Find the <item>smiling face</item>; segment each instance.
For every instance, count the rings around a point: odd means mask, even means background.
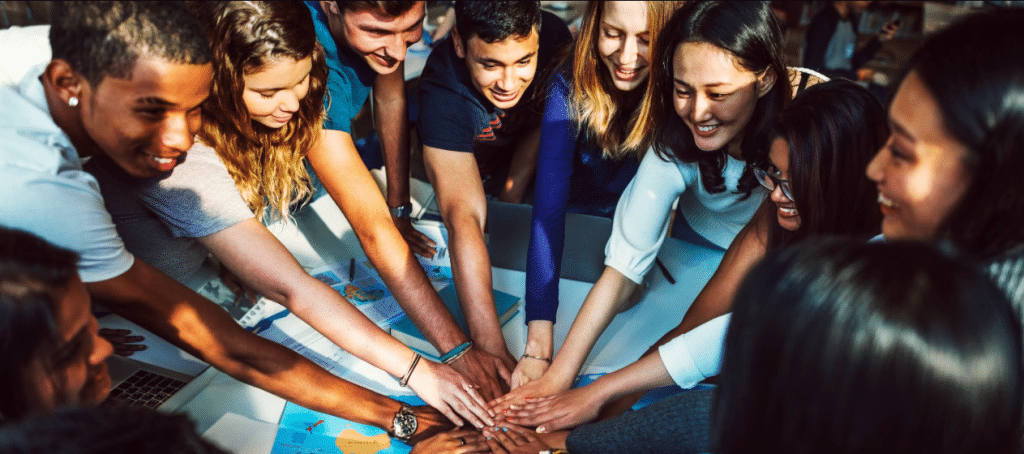
[[[770,194],[770,198],[777,208],[777,219],[780,226],[788,231],[796,231],[800,225],[800,217],[794,202],[785,195],[782,189],[782,184],[777,184]],[[789,147],[786,141],[777,137],[772,143],[768,157],[771,163],[769,171],[776,179],[788,181],[791,177],[788,171],[789,159]]]
[[[867,167],[867,176],[876,183],[879,194],[879,205],[883,216],[882,231],[887,239],[933,240],[940,226],[966,191],[971,178],[963,163],[969,151],[946,131],[938,104],[914,71],[910,72],[899,87],[889,112],[892,134]]]
[[[82,82],[82,94],[79,107],[83,128],[91,141],[130,175],[141,178],[153,177],[173,169],[186,151],[190,149],[200,124],[200,106],[209,95],[212,82],[212,64],[196,65],[170,63],[159,59],[142,57],[138,59],[128,79],[105,77],[95,88],[86,82]]]
[[[90,309],[90,296],[77,274],[58,304],[54,315],[59,337],[56,349],[49,353],[53,358],[36,358],[28,370],[32,382],[38,385],[33,397],[32,407],[35,412],[44,412],[63,405],[94,404],[104,401],[110,390],[111,381],[107,368],[106,361],[113,351],[112,345],[98,334],[99,326]],[[50,364],[50,368],[43,365]]]
[[[649,49],[650,35],[648,27],[646,2],[633,2],[611,1],[605,3],[599,25],[597,45],[601,60],[609,72],[614,86],[620,91],[630,91],[641,85],[649,75]]]
[[[376,8],[365,8],[354,10],[341,10],[335,1],[321,1],[321,6],[327,17],[330,30],[338,46],[346,45],[358,54],[379,74],[390,74],[397,70],[406,57],[408,48],[422,39],[422,25],[425,14],[425,2],[419,1],[409,10],[398,16],[390,16]]]
[[[731,53],[710,43],[700,42],[685,42],[676,47],[673,58],[674,100],[675,111],[692,132],[696,146],[703,151],[726,150],[733,158],[742,159],[739,146],[742,141],[744,129],[750,121],[758,99],[768,93],[775,79],[768,70],[759,75],[743,68]]]
[[[474,87],[481,93],[495,106],[501,109],[510,109],[518,103],[534,78],[536,73],[539,44],[539,34],[535,26],[528,37],[512,36],[502,41],[487,43],[475,35],[471,37],[464,48],[456,30],[452,38],[458,57],[464,58]]]
[[[299,102],[308,94],[312,64],[311,56],[298,61],[288,58],[271,61],[254,73],[243,76],[244,82],[243,100],[252,120],[274,129],[282,127],[290,121],[299,108]]]

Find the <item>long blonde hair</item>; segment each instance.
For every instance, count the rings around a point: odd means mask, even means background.
[[[640,94],[622,93],[615,88],[608,72],[602,65],[598,45],[601,17],[604,10],[604,1],[590,1],[587,6],[579,35],[574,48],[573,79],[572,88],[574,113],[581,130],[587,131],[591,139],[602,148],[604,156],[616,159],[631,153],[639,159],[650,146],[652,139],[651,132],[641,126],[647,123],[641,116],[649,115],[650,109],[646,108],[647,99]],[[647,1],[647,18],[650,41],[649,48],[653,50],[656,37],[675,11],[686,2],[680,1]],[[644,84],[644,91],[650,87],[650,76]],[[654,66],[656,62],[651,61],[650,66]]]
[[[215,149],[234,180],[239,193],[262,222],[271,211],[271,219],[290,220],[289,207],[311,195],[311,183],[303,159],[320,141],[324,114],[322,101],[326,89],[327,69],[322,47],[316,42],[311,14],[303,4],[298,2],[218,2],[212,5],[201,7],[210,29],[214,58],[214,80],[211,96],[203,107],[203,124],[198,135],[202,141]],[[281,128],[273,129],[253,121],[243,100],[244,75],[256,73],[269,63],[282,58],[300,60],[311,57],[312,63],[308,93],[299,103],[299,108],[291,121]]]

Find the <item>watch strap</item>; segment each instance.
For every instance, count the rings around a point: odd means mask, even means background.
[[[412,211],[412,207],[411,203],[407,203],[397,207],[389,207],[390,214],[394,217],[399,218],[407,218],[411,217]]]

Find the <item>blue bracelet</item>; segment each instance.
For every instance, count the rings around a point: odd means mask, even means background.
[[[473,346],[473,342],[474,341],[470,340],[455,347],[448,352],[441,356],[440,361],[445,364],[448,364],[461,356]]]

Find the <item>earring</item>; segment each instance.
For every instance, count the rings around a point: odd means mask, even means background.
[[[68,101],[68,105],[71,107],[75,107],[79,104],[79,100],[77,97],[73,96],[71,97],[70,97]]]

